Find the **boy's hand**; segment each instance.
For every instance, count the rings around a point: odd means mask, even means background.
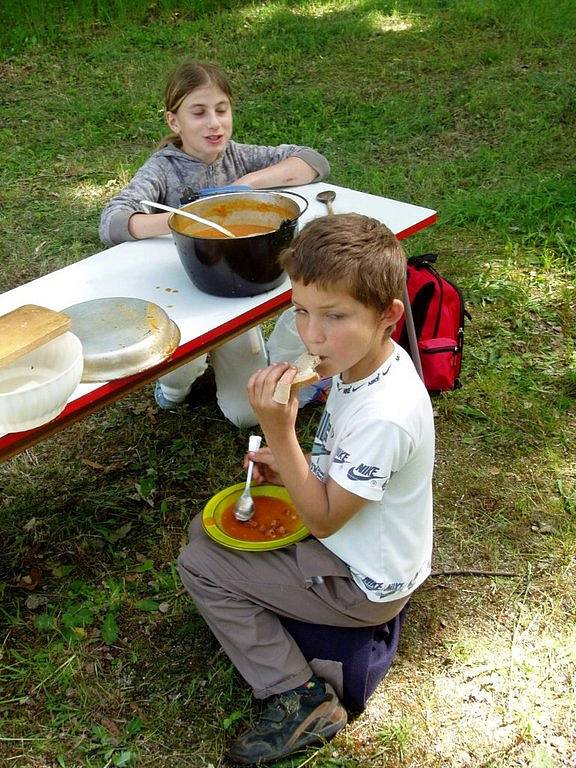
[[[296,368],[287,363],[277,363],[258,371],[250,377],[248,384],[248,394],[251,405],[265,434],[272,432],[276,434],[293,430],[298,412],[298,400],[295,394],[291,394],[289,402],[285,405],[279,404],[272,399],[277,383],[284,373],[291,369],[293,379],[297,372]]]
[[[276,461],[272,452],[267,446],[257,451],[246,454],[244,461],[244,467],[246,470],[250,459],[254,462],[253,473],[252,477],[255,483],[270,483],[278,485],[283,485],[282,477],[279,473]]]

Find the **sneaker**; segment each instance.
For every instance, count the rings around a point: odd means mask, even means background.
[[[173,401],[167,398],[163,393],[160,382],[156,381],[154,388],[154,400],[160,409],[175,412],[181,409],[185,406],[185,401],[179,402]]]
[[[318,681],[314,687],[307,689],[303,686],[281,694],[270,697],[256,725],[233,742],[227,755],[235,762],[241,764],[259,764],[273,761],[311,745],[320,743],[331,738],[347,724],[347,714],[331,686],[323,681]]]

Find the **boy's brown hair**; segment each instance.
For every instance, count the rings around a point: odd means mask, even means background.
[[[375,308],[379,312],[386,310],[394,299],[402,299],[406,276],[406,255],[398,240],[388,227],[373,218],[353,213],[323,216],[308,223],[280,256],[280,263],[291,279],[301,282],[305,285],[312,283],[323,289],[337,286],[349,292],[352,297],[366,306]]]

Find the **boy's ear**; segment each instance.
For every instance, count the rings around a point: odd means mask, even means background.
[[[381,320],[386,327],[395,326],[404,313],[404,303],[398,299],[393,299],[391,303],[384,311],[381,316]]]

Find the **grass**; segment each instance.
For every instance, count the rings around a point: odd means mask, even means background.
[[[220,62],[232,75],[236,97],[235,136],[256,143],[291,141],[315,146],[332,161],[332,182],[436,208],[439,224],[405,243],[410,253],[437,250],[440,270],[462,286],[473,321],[467,325],[462,389],[435,399],[437,434],[435,570],[505,571],[516,576],[433,576],[414,598],[396,662],[364,713],[330,744],[277,766],[429,768],[567,768],[576,762],[575,628],[576,440],[576,222],[574,26],[576,13],[571,2],[480,0],[341,0],[277,0],[273,2],[70,2],[17,4],[8,0],[0,9],[2,271],[1,291],[99,251],[97,221],[104,202],[127,181],[163,134],[161,94],[166,73],[186,54]],[[215,491],[243,478],[239,462],[248,437],[226,423],[214,404],[180,414],[158,414],[148,389],[122,401],[0,466],[0,576],[0,765],[45,768],[225,766],[225,740],[252,711],[248,692],[183,593],[173,566],[189,520]],[[302,411],[298,428],[304,442],[311,439],[319,412]]]

